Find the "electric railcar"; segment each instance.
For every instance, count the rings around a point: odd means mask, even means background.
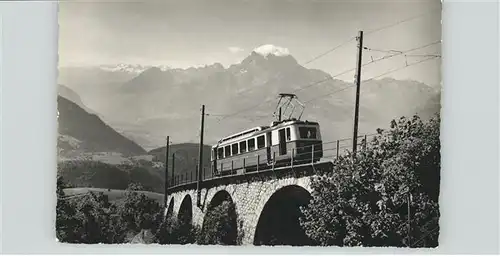
[[[279,122],[274,122],[269,126],[256,127],[221,139],[216,145],[212,146],[211,153],[211,167],[213,176],[223,176],[233,174],[241,174],[254,171],[268,169],[274,167],[295,164],[315,162],[319,161],[323,156],[322,142],[319,123],[315,122],[292,119]]]

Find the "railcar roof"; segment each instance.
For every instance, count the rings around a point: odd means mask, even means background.
[[[211,147],[214,148],[221,144],[230,143],[234,143],[234,141],[238,141],[235,139],[239,139],[247,137],[253,136],[256,134],[261,134],[268,131],[268,130],[272,130],[276,127],[280,127],[282,126],[295,124],[304,125],[319,125],[319,122],[304,120],[306,121],[292,119],[290,120],[286,120],[276,123],[274,123],[270,126],[261,126],[252,128],[223,138],[215,145]]]
[[[310,125],[316,125],[320,124],[318,122],[305,120],[306,121],[298,120],[284,120],[284,121],[277,123],[276,126],[282,124],[291,125],[289,124],[293,124]]]
[[[229,136],[225,137],[220,140],[219,139],[219,143],[230,141],[237,138],[244,136],[247,136],[260,131],[266,130],[270,126],[258,126],[260,127],[256,127],[237,133],[233,134]]]

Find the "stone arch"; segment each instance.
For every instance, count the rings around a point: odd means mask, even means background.
[[[193,206],[191,197],[188,193],[182,201],[180,205],[177,218],[180,223],[181,224],[185,225],[192,224],[193,218]]]
[[[201,244],[216,244],[233,245],[238,243],[238,234],[236,205],[231,196],[226,190],[219,190],[212,198],[208,206],[203,220],[201,234]]]
[[[173,215],[174,207],[174,197],[172,197],[168,205],[168,207],[165,214],[165,218],[169,218]]]
[[[309,191],[302,186],[294,185],[287,185],[275,191],[269,198],[262,209],[257,224],[254,236],[254,245],[292,245],[296,246],[303,245],[312,245],[313,243],[307,236],[299,224],[299,218],[302,214],[299,208],[308,204],[312,197]]]
[[[219,205],[224,201],[228,201],[233,202],[233,199],[230,193],[226,190],[222,190],[224,189],[217,191],[211,199],[209,204],[207,208],[207,212],[211,209],[212,209]]]

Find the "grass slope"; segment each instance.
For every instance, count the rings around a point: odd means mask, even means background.
[[[67,161],[58,163],[58,173],[63,176],[64,181],[74,187],[83,187],[118,189],[125,190],[130,183],[137,183],[142,185],[146,190],[161,193],[164,191],[164,174],[160,168],[155,168],[145,162],[141,164],[129,165],[115,165],[93,161]]]
[[[79,188],[68,188],[64,189],[64,193],[68,196],[84,194],[90,192],[99,192],[103,193],[108,196],[109,202],[119,202],[125,198],[126,190],[121,190],[113,189],[109,190],[104,188],[97,188],[81,187]],[[144,193],[148,197],[156,201],[161,204],[163,204],[164,195],[160,193],[153,192],[147,191],[136,191],[139,193]]]

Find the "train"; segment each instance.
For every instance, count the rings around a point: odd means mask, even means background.
[[[268,126],[258,126],[230,135],[220,139],[208,149],[203,149],[203,159],[210,160],[210,166],[203,165],[201,176],[203,180],[210,180],[233,175],[241,175],[247,173],[264,171],[286,166],[316,163],[323,158],[324,152],[320,126],[317,121],[301,120],[304,106],[294,94],[282,93],[278,95],[279,99],[277,107],[273,115],[276,119]],[[175,171],[172,163],[172,179],[170,186],[189,184],[197,180],[196,170],[189,170]],[[299,108],[303,108],[297,117],[291,117]]]
[[[216,177],[241,174],[283,166],[306,163],[317,162],[323,157],[322,140],[319,122],[309,121],[304,121],[293,118],[285,120],[273,121],[270,126],[261,126],[252,128],[220,139],[211,149],[211,165],[212,175]]]

